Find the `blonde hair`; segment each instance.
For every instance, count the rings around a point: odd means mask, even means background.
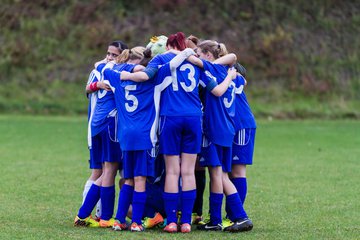
[[[145,48],[146,47],[138,46],[131,49],[127,49],[123,50],[121,54],[117,57],[116,62],[119,63],[124,63],[130,60],[134,60],[138,59],[142,60],[144,58],[144,54]]]
[[[228,52],[225,45],[222,43],[218,43],[217,41],[209,40],[204,40],[198,44],[198,48],[200,48],[203,53],[207,53],[208,52],[212,53],[215,59],[216,59],[225,55],[229,53]]]

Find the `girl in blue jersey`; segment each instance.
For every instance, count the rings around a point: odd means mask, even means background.
[[[118,136],[123,153],[124,177],[126,180],[121,190],[118,211],[116,218],[117,220],[114,225],[114,230],[123,230],[127,228],[125,220],[125,217],[132,199],[132,223],[130,227],[130,231],[144,231],[141,222],[145,206],[146,194],[145,190],[146,176],[153,176],[155,146],[157,139],[156,133],[157,121],[156,119],[158,107],[155,102],[159,102],[160,91],[172,82],[171,74],[181,62],[185,60],[187,56],[187,50],[177,56],[168,64],[163,65],[159,70],[156,77],[144,82],[139,83],[132,81],[120,81],[120,71],[132,71],[136,63],[140,62],[141,58],[136,58],[136,48],[129,51],[124,51],[122,55],[126,56],[127,63],[120,65],[118,69],[108,70],[104,70],[104,78],[109,81],[112,90],[115,94],[115,98],[119,115],[119,132]]]
[[[207,40],[198,44],[197,53],[202,60],[196,58],[188,59],[204,69],[206,74],[215,80],[219,83],[230,77],[235,80],[221,97],[216,97],[206,91],[205,96],[204,121],[204,136],[203,145],[200,162],[202,166],[207,166],[210,174],[210,196],[209,200],[210,206],[210,222],[204,225],[198,226],[199,230],[222,230],[221,221],[221,209],[223,194],[225,192],[227,204],[232,212],[227,214],[234,223],[233,225],[225,228],[224,231],[229,231],[233,232],[251,230],[252,224],[242,206],[241,201],[235,187],[227,175],[231,170],[231,163],[232,143],[235,133],[234,125],[232,117],[235,113],[235,107],[234,103],[235,91],[241,85],[240,81],[236,79],[236,70],[230,69],[228,74],[228,68],[222,65],[210,63],[227,53],[225,46],[214,41]]]
[[[233,141],[232,158],[232,165],[231,180],[235,186],[239,194],[242,204],[244,204],[246,198],[247,190],[246,167],[248,165],[252,165],[254,149],[256,129],[256,123],[255,118],[252,112],[249,104],[247,98],[243,89],[239,89],[236,93],[235,102],[236,108],[235,106],[236,111],[234,120],[236,133]],[[238,74],[240,78],[245,78],[245,72],[239,63],[236,66],[238,72],[242,72],[242,75]]]
[[[117,122],[115,102],[113,94],[111,91],[103,90],[99,90],[100,86],[105,86],[103,81],[98,81],[91,84],[87,87],[88,92],[97,92],[97,98],[96,105],[89,121],[91,134],[90,149],[94,158],[102,156],[103,171],[101,175],[91,186],[83,204],[79,210],[78,214],[74,221],[75,225],[88,225],[88,219],[97,201],[101,198],[102,210],[101,219],[99,223],[99,227],[111,227],[114,221],[112,218],[114,205],[115,191],[114,181],[121,157],[120,146],[116,139],[116,120]],[[113,47],[117,47],[119,53],[128,47],[122,41],[115,42],[109,47],[107,57],[111,56],[113,59],[119,55],[113,51]],[[97,66],[97,71],[101,72],[106,64],[102,63]]]
[[[88,113],[88,146],[90,154],[89,165],[90,163],[91,174],[84,187],[83,196],[83,203],[90,188],[94,181],[100,177],[102,173],[102,165],[101,152],[98,151],[99,148],[96,146],[98,143],[95,138],[92,142],[91,131],[91,120],[94,113],[95,108],[97,100],[97,94],[96,85],[100,78],[100,73],[95,67],[90,74],[87,82],[86,89],[87,96],[89,100]],[[108,45],[107,53],[105,58],[105,62],[114,61],[116,57],[120,56],[121,50],[121,41],[114,41]],[[98,201],[96,209],[95,218],[96,220],[100,220],[101,212],[101,201]],[[92,148],[92,144],[96,145]]]

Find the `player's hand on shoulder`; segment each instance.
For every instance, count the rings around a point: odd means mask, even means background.
[[[121,71],[120,76],[120,80],[129,80],[131,73],[127,71]]]
[[[109,85],[103,81],[98,81],[97,83],[97,87],[100,89],[106,90],[107,91],[111,91],[111,89]]]

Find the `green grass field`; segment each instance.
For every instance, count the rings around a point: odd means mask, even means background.
[[[73,228],[73,220],[81,203],[83,186],[89,174],[87,161],[88,155],[86,144],[86,117],[48,117],[0,116],[0,158],[1,162],[0,187],[0,214],[2,221],[0,229],[0,239],[186,239],[344,239],[360,239],[360,169],[359,165],[360,149],[360,121],[331,121],[310,120],[302,121],[258,121],[254,165],[248,168],[248,195],[245,206],[248,213],[254,224],[254,228],[251,232],[232,234],[219,232],[207,233],[196,231],[186,235],[180,234],[171,235],[163,233],[159,230],[150,230],[143,233],[116,232],[106,229]],[[208,211],[206,202],[204,212]],[[207,202],[207,194],[203,199]]]

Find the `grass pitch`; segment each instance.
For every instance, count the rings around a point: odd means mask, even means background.
[[[0,158],[1,162],[0,187],[0,214],[2,221],[0,229],[0,239],[178,239],[327,239],[358,239],[360,232],[360,173],[360,121],[322,121],[318,120],[296,121],[259,121],[256,139],[254,165],[248,168],[248,194],[245,207],[254,224],[254,228],[251,232],[234,234],[218,232],[213,233],[194,231],[189,234],[166,234],[159,230],[150,230],[143,233],[116,232],[106,229],[73,228],[73,220],[81,203],[83,186],[90,172],[87,167],[88,151],[86,145],[86,117],[50,117],[0,116]],[[204,195],[204,212],[207,212],[208,193]]]

